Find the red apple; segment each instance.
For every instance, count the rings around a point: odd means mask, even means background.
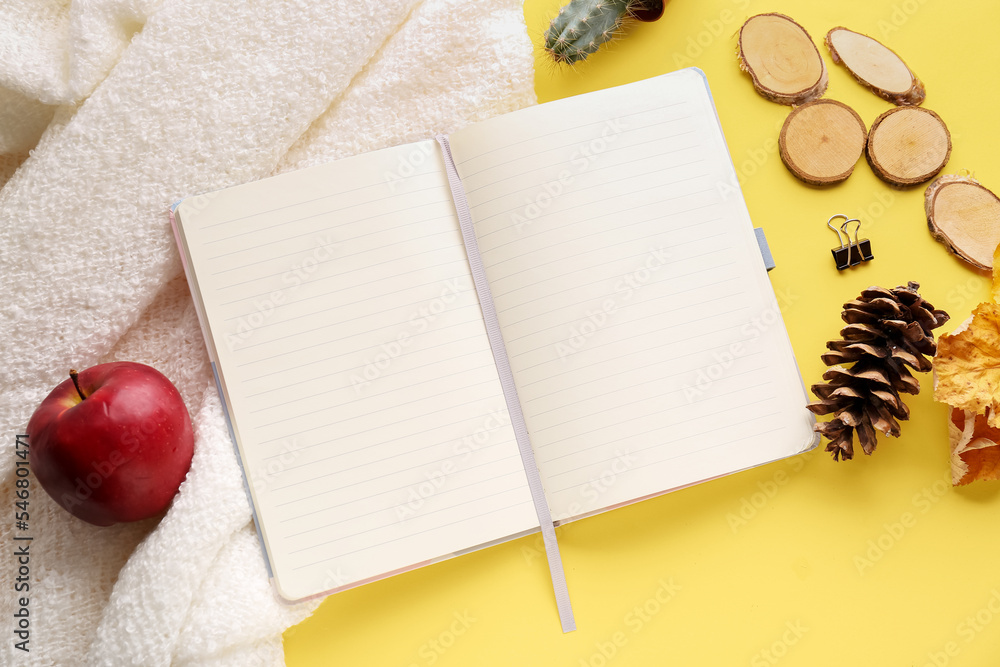
[[[193,437],[190,417],[179,392],[165,376],[148,365],[130,362],[115,362],[96,366],[80,372],[70,371],[71,378],[58,385],[37,408],[28,424],[31,468],[42,487],[61,506],[84,521],[101,526],[144,519],[158,514],[168,506],[188,472],[193,454]]]

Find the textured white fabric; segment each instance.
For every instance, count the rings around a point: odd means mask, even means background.
[[[44,105],[15,91],[0,89],[0,155],[9,154],[23,154],[35,145],[54,115],[55,107]]]
[[[183,395],[195,424],[196,450],[191,472],[164,518],[100,529],[70,517],[35,486],[31,499],[32,571],[31,592],[32,652],[22,656],[8,640],[0,644],[0,664],[189,666],[282,665],[281,630],[308,616],[317,603],[282,606],[271,592],[193,307],[169,230],[167,207],[181,197],[356,153],[420,139],[533,103],[531,51],[518,0],[324,0],[10,0],[0,5],[0,118],[17,117],[0,139],[0,238],[0,425],[0,501],[13,503],[13,443],[38,403],[72,368],[125,359],[148,363],[170,376]],[[14,572],[0,561],[0,635],[10,638]],[[12,525],[0,521],[0,543],[11,545]],[[26,161],[24,153],[48,124]]]

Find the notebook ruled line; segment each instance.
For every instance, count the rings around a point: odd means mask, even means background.
[[[503,178],[489,181],[485,184],[469,190],[470,194],[506,181],[540,171],[563,165],[562,161],[558,163],[551,163],[538,168],[521,171],[516,174]],[[697,144],[678,148],[653,155],[636,158],[636,161],[649,159],[653,159],[684,152],[697,148]],[[656,141],[670,140],[691,134],[691,130],[677,134],[651,139],[643,145],[648,145]],[[624,150],[636,151],[634,146],[624,146],[618,148],[608,149],[601,154],[605,155]],[[503,195],[480,203],[480,205],[493,201],[508,195]],[[566,148],[571,146],[559,147]],[[618,164],[613,166],[622,166]]]
[[[357,453],[352,451],[350,452],[342,452],[329,457],[317,458],[307,462],[294,466],[290,466],[282,469],[281,475],[290,471],[314,466],[319,463],[327,462],[339,457]],[[397,453],[377,459],[371,460],[349,468],[340,468],[338,472],[345,472],[369,465],[394,460],[399,456]],[[483,452],[491,448],[498,447],[508,444],[511,441],[504,440],[484,445],[476,451]],[[425,447],[421,450],[413,450],[406,453],[409,454],[428,449],[431,449],[454,443],[448,439]],[[435,463],[456,458],[466,454],[458,454],[453,451],[450,456],[430,462]],[[491,462],[487,462],[479,465],[487,465]],[[399,488],[404,489],[411,485],[409,485]],[[463,471],[472,468],[462,468]]]
[[[303,378],[297,382],[286,385],[271,388],[252,394],[247,395],[247,398],[254,398],[293,387],[320,380],[328,380],[330,374],[325,373],[311,378]],[[425,364],[407,368],[396,372],[395,376],[422,369],[435,366],[440,364],[439,359]],[[469,356],[484,354],[485,348],[473,350],[467,353],[451,355],[449,358],[452,360],[462,359]],[[358,366],[341,372],[347,374],[363,370],[364,366]],[[333,391],[350,388],[353,384],[349,383],[333,389]]]
[[[366,298],[351,302],[339,304],[335,308],[340,308],[394,295],[403,292],[433,285],[438,286],[465,278],[464,274],[455,275],[437,278],[428,282],[415,285],[411,285],[387,292],[373,294]],[[255,330],[260,330],[272,326],[279,326],[298,319],[330,311],[333,308],[327,308],[314,311],[266,325],[258,326]],[[304,299],[284,304],[275,304],[272,313],[281,308],[302,303]],[[249,313],[244,312],[234,316],[227,317],[223,321],[228,322],[238,320],[244,317]],[[355,286],[355,288],[362,287],[369,287],[373,282],[369,282],[364,285]],[[395,304],[392,308],[386,310],[396,310]],[[350,288],[338,291],[348,291]],[[329,296],[329,292],[322,296]]]
[[[758,439],[786,429],[785,425],[762,432],[756,432],[707,447],[683,453],[678,455],[652,461],[644,465],[631,468],[621,473],[623,476],[644,469],[670,461],[674,461],[724,447],[751,439]],[[578,484],[571,485],[554,490],[553,493],[559,493],[578,488]],[[748,422],[757,421],[761,419],[773,417],[780,413],[775,412],[756,418],[749,418]],[[659,449],[658,445],[636,450],[629,453],[636,453],[653,449]],[[672,443],[692,439],[699,436],[691,436],[670,441]],[[607,459],[593,464],[600,465],[615,459]],[[713,433],[724,430],[724,427],[707,431]]]
[[[357,415],[327,422],[298,431],[289,433],[285,433],[278,437],[258,441],[263,445],[295,437],[314,431],[328,428],[332,426],[339,426],[347,422],[357,419],[363,419],[382,410],[371,410],[362,415]],[[462,403],[452,404],[447,407],[406,418],[398,419],[393,423],[397,425],[439,413],[452,411],[465,406],[481,402],[487,396],[483,396]],[[394,409],[395,405],[383,409]]]
[[[667,155],[677,154],[696,149],[698,146],[688,146],[682,148],[633,160],[634,163],[661,158]],[[515,194],[519,194],[523,192],[523,188],[517,188],[517,189],[480,201],[471,208],[482,207],[486,206],[494,202]],[[585,173],[591,176],[599,172],[617,168],[620,172],[621,164],[613,164],[602,167],[588,169]],[[665,171],[699,163],[703,160],[699,158],[682,163],[674,164],[659,171]],[[525,172],[521,172],[504,180],[547,169],[552,169],[554,165],[549,165]]]
[[[251,214],[225,220],[215,223],[202,226],[202,229],[211,229],[222,225],[247,219],[253,217],[264,215],[269,215],[276,212],[330,198],[352,193],[364,189],[382,186],[382,183],[373,183],[346,190],[324,195],[278,207],[256,211]],[[437,176],[432,172],[427,172],[420,174],[415,174],[409,177],[410,180],[418,178],[422,176]]]
[[[579,285],[543,295],[530,300],[519,301],[514,305],[504,309],[506,313],[515,308],[528,306],[534,303],[568,292],[589,287],[594,285],[605,284],[611,280],[620,280],[620,276],[614,276],[610,278],[605,277],[589,283],[584,283]],[[703,272],[714,271],[731,266],[736,262],[727,262],[722,264],[705,267],[697,270],[688,272],[679,276],[670,276],[671,279],[684,278],[688,278]],[[594,293],[592,290],[589,297],[585,300],[568,305],[568,306],[577,305],[594,301]],[[607,292],[599,296],[604,297],[611,296],[612,292]],[[683,292],[672,293],[672,295],[683,293]],[[518,323],[512,321],[511,326]]]
[[[545,153],[580,145],[578,141],[547,148],[541,151],[520,155],[516,158],[502,162],[496,162],[478,171],[464,174],[464,179],[468,180],[490,169],[499,168],[524,159],[532,158]],[[627,128],[617,131],[616,138],[634,132],[642,132],[655,127],[661,127],[670,123],[689,121],[691,117],[685,116],[676,118],[656,121],[650,124]],[[634,150],[635,145],[629,145],[621,148]],[[673,138],[680,135],[670,135],[666,137],[656,138]],[[566,160],[560,159],[557,164],[564,164]],[[606,126],[606,123],[598,123],[599,126]],[[585,141],[592,138],[588,136]],[[552,135],[547,136],[550,140]]]
[[[374,235],[393,231],[404,228],[431,222],[449,220],[450,216],[442,216],[437,215],[412,221],[393,227],[353,236],[340,238],[338,242],[351,242]],[[278,255],[269,255],[267,259],[254,262],[250,262],[212,273],[212,275],[219,275],[223,273],[239,270],[262,263],[295,255],[301,253],[301,249],[289,253]],[[280,242],[285,242],[309,236],[315,236],[341,229],[345,225],[339,224],[305,232],[297,235],[284,235]],[[215,261],[224,257],[275,245],[273,240],[254,246],[248,246],[210,258]],[[365,218],[353,222],[364,222],[371,218]]]
[[[367,205],[383,200],[385,196],[380,196],[373,199],[348,205],[340,208],[324,210],[318,213],[282,221],[271,225],[244,231],[219,238],[205,241],[206,244],[213,244],[265,231],[270,231],[279,227],[335,213],[339,213],[349,209]],[[449,201],[445,200],[437,200],[372,216],[368,219],[389,215],[399,212],[436,204]],[[427,191],[441,190],[438,184],[427,188],[402,193],[398,196],[417,194]]]
[[[542,214],[535,218],[534,222],[538,221],[556,214],[563,215],[568,211],[583,207],[591,206],[596,202],[601,201],[600,196],[592,200],[587,200],[575,205],[561,208],[557,211]],[[524,209],[523,203],[517,206],[481,218],[482,228],[486,229],[485,221],[503,215]],[[672,165],[661,169],[644,171],[643,176],[647,176],[703,162],[703,158],[683,165]],[[587,194],[604,186],[626,181],[635,181],[635,176],[631,175],[616,180],[604,182],[592,189]],[[485,238],[494,234],[502,232],[516,226],[515,221],[510,224],[483,233],[481,238]],[[653,186],[641,188],[637,190],[623,192],[624,195],[634,195],[654,189],[662,189],[662,183]],[[704,178],[706,174],[697,174],[688,178],[672,181],[671,184],[679,183]]]
[[[514,147],[530,141],[538,140],[539,136],[533,136],[520,141],[507,143],[494,149],[479,153],[456,164],[463,165],[474,159],[483,157],[496,151],[501,149]],[[686,104],[686,102],[683,101],[627,114],[617,116],[617,118],[627,118],[648,113],[652,113],[666,109]],[[547,134],[546,137],[549,138],[563,132],[571,131],[595,125],[601,125],[606,124],[607,120],[600,120],[566,128]]]
[[[743,393],[747,390],[769,385],[771,381],[765,381],[755,385],[747,386],[743,386],[738,389],[726,392],[714,394],[712,398],[713,401],[725,396]],[[683,393],[683,388],[657,394],[645,395],[639,403],[660,398],[677,393]],[[543,427],[535,432],[542,432],[572,423],[576,423],[581,420],[574,419]],[[621,406],[614,407],[596,411],[588,411],[586,418],[607,413],[607,412],[620,410]],[[678,405],[658,410],[664,412],[675,409],[689,408],[689,405]],[[645,415],[639,418],[644,418],[649,415]]]
[[[394,456],[375,462],[370,462],[349,468],[340,468],[332,472],[309,478],[299,480],[284,486],[273,487],[275,492],[293,488],[336,475],[355,470],[377,463],[382,463],[393,460],[398,460],[399,456]],[[405,474],[413,475],[413,471],[409,467],[343,485],[338,485],[337,491],[365,484],[394,475]],[[455,453],[449,453],[448,455],[429,460],[421,460],[420,466],[431,466],[455,458]],[[497,443],[498,447],[507,443]],[[306,495],[301,499],[308,499]]]
[[[544,415],[562,411],[588,401],[597,400],[606,400],[606,397],[620,392],[631,391],[639,387],[654,383],[660,383],[670,381],[669,376],[658,376],[642,382],[627,385],[618,389],[603,389],[599,395],[590,396],[543,411],[534,413],[534,416],[539,418]],[[752,373],[759,373],[764,367],[755,367],[736,373],[729,373],[724,379],[720,379],[720,382]],[[594,382],[620,375],[616,373],[590,382]],[[671,363],[674,359],[665,359],[658,364]],[[761,352],[756,352],[749,356],[758,356]],[[683,388],[679,388],[673,392],[683,392]],[[684,369],[689,371],[694,369]]]
[[[555,378],[589,369],[592,366],[602,363],[613,362],[639,354],[644,354],[650,351],[674,346],[672,341],[664,344],[649,347],[624,353],[616,356],[603,358],[600,362],[596,362],[585,367],[570,369],[559,373],[546,375],[537,380],[526,382],[522,385],[526,387],[538,384],[542,382],[548,382]],[[697,354],[727,347],[733,343],[727,343],[722,345],[718,345],[686,353],[678,356],[670,357],[670,360],[674,361],[693,356]]]
[[[477,387],[493,384],[493,380],[489,379],[471,384],[449,389],[435,394],[425,395],[418,399],[401,403],[396,403],[381,409],[366,412],[363,416],[366,417],[383,412],[387,410],[395,410],[401,407],[437,398],[448,395],[455,391],[463,391]],[[281,423],[294,420],[298,420],[305,416],[312,414],[317,411],[311,411],[294,415],[267,423],[254,426],[258,429],[263,429]],[[335,423],[344,423],[342,421]]]
[[[466,423],[469,421],[466,417],[458,420],[419,431],[412,432],[407,435],[375,443],[371,447],[379,446],[418,436],[444,428]],[[335,442],[339,439],[348,439],[352,436],[357,435],[361,432],[340,434],[338,438],[330,439],[314,443],[293,449],[289,453],[295,454],[313,448],[331,444]],[[278,453],[272,455],[261,457],[265,461],[280,457],[284,453]],[[488,414],[479,416],[480,420],[488,416]]]
[[[639,205],[623,209],[617,209],[612,212],[595,216],[589,218],[575,219],[571,222],[560,226],[547,226],[539,233],[546,233],[556,231],[569,226],[576,226],[584,223],[602,219],[613,216],[620,216],[624,213],[643,208],[698,195],[714,191],[710,188],[688,192],[658,200],[646,202]],[[524,238],[520,238],[493,246],[483,252],[484,255],[501,250],[503,248],[516,243],[524,243]],[[662,189],[662,187],[652,186],[645,190]],[[574,237],[575,240],[587,237]],[[563,211],[558,211],[561,216]],[[690,210],[698,210],[702,207]]]
[[[352,551],[339,554],[335,556],[325,558],[296,567],[296,570],[316,565],[333,560],[343,558],[358,553],[367,551],[373,548],[395,543],[405,539],[411,538],[429,531],[417,531],[394,539],[368,546]],[[464,518],[456,521],[437,526],[438,529],[460,524],[479,519],[516,507],[521,506],[530,505],[530,501],[522,501],[516,503],[489,511],[482,514]]]
[[[387,248],[400,245],[410,244],[416,241],[437,236],[455,235],[454,230],[446,230],[414,239],[408,239],[385,244],[373,248],[362,250],[352,253],[338,253],[336,257],[324,260],[317,260],[314,266],[320,266],[336,262],[342,263],[346,259],[367,253],[381,251]],[[287,269],[274,273],[257,276],[253,278],[238,282],[220,286],[219,289],[230,289],[260,280],[276,277],[288,273]],[[451,248],[458,247],[457,243],[444,247]],[[401,260],[398,257],[391,261],[397,262]]]
[[[649,417],[648,413],[636,417],[610,423],[596,429],[589,430],[587,434],[591,434],[597,431],[604,430],[617,427],[635,421]],[[752,401],[748,403],[732,406],[728,410],[733,411],[772,400],[774,396],[769,397]],[[671,419],[670,426],[674,428],[682,424],[689,423],[704,419],[704,416],[698,416],[688,419],[679,421]],[[575,435],[547,442],[539,447],[550,447],[580,436]],[[544,458],[544,462],[548,463],[556,459]],[[586,451],[586,448],[574,450],[577,452],[582,451]],[[604,446],[604,442],[603,444],[597,446]]]
[[[295,533],[289,534],[284,537],[287,539],[292,539],[299,536],[365,517],[383,513],[399,506],[399,503],[394,503],[388,506],[379,508],[363,514],[353,515],[339,521],[319,525],[315,527]],[[453,473],[455,476],[476,470],[486,466],[496,466],[504,462],[516,459],[516,455],[493,461],[488,461]],[[496,495],[513,491],[521,485],[517,484],[490,495]],[[457,491],[466,488],[470,488],[473,484],[469,484],[450,489],[450,491]],[[493,481],[505,477],[509,476],[510,472],[508,475],[503,475],[491,477],[489,481]],[[434,495],[435,498],[445,495],[448,491],[442,491]],[[397,490],[405,490],[412,485],[407,485]],[[478,481],[477,484],[481,486],[483,481]],[[491,496],[478,496],[482,498]],[[517,469],[516,473],[521,471]],[[370,499],[375,496],[369,496]]]
[[[369,344],[366,346],[338,354],[311,360],[296,366],[288,366],[260,375],[240,379],[244,383],[264,379],[269,379],[282,374],[303,368],[315,366],[324,362],[365,351],[371,351],[373,347]],[[436,333],[457,327],[462,327],[468,324],[471,319],[436,328]],[[430,331],[426,331],[408,336],[411,341],[427,335]],[[394,329],[400,327],[399,323],[394,323],[385,327],[381,327],[375,330]],[[423,349],[432,349],[437,346],[431,346]],[[357,334],[346,338],[356,338]],[[457,339],[460,342],[469,338]]]
[[[437,268],[441,266],[451,265],[460,262],[465,262],[464,258],[460,258],[429,265],[428,266],[387,277],[392,278],[423,272],[428,269]],[[222,302],[220,306],[228,306],[241,301],[263,297],[270,295],[274,291],[269,289],[265,291],[242,297],[238,299]],[[339,273],[326,275],[318,277],[310,281],[311,286],[322,282],[339,278],[354,273],[354,271],[347,271]],[[371,268],[391,263],[397,263],[398,260],[393,259],[375,264],[370,264],[365,268]],[[336,293],[341,290],[333,290],[317,296],[317,298]]]
[[[641,305],[645,306],[651,302],[657,300],[706,289],[737,280],[739,278],[726,278],[716,282],[692,287],[685,290],[680,290],[661,295],[633,303],[627,304],[619,307],[618,311],[623,310]],[[563,305],[557,308],[553,308],[547,312],[556,312],[563,309],[591,303],[596,300],[592,296],[587,299]],[[521,323],[535,319],[535,317],[527,317],[522,319],[505,323],[506,326],[511,327]],[[704,300],[699,303],[703,304],[712,301],[731,297],[737,295],[725,295],[712,300]],[[695,275],[704,271],[695,271],[687,273],[684,277]],[[511,306],[502,310],[501,312],[508,312],[517,306]]]
[[[370,314],[365,314],[349,318],[343,318],[331,323],[322,325],[313,329],[296,331],[286,335],[273,338],[257,343],[241,346],[240,349],[244,351],[264,345],[270,346],[275,342],[281,340],[286,340],[295,336],[306,334],[336,326],[341,326],[370,318]],[[383,314],[389,312],[394,312],[406,308],[411,308],[426,303],[427,297],[403,304],[399,304],[392,308],[388,308],[378,311],[377,315]],[[460,308],[463,306],[450,306],[451,312]],[[471,293],[470,289],[458,294]]]
[[[300,347],[281,353],[243,363],[241,366],[245,366],[251,363],[255,363],[302,351],[323,345],[327,345],[332,342],[337,342],[369,333],[372,331],[378,331],[393,327],[397,327],[402,323],[398,322],[392,324],[375,328],[367,332],[356,333],[337,339],[326,341],[320,344]],[[344,324],[343,320],[328,324],[322,325],[313,329],[298,332],[284,336],[275,338],[255,344],[243,346],[241,349],[246,350],[264,345],[269,345],[280,340],[285,340],[296,335],[312,333]],[[476,303],[457,306],[451,306],[448,312],[454,312],[462,309],[478,307]],[[354,320],[348,320],[347,323],[349,323]]]
[[[559,328],[566,328],[566,323],[560,323],[552,326],[540,329],[535,329],[528,333],[516,338],[512,338],[508,340],[508,345],[520,340]],[[686,326],[693,323],[737,312],[742,309],[736,309],[735,311],[715,313],[704,317],[691,320],[686,320],[680,323],[675,323],[663,328],[668,329],[676,328],[680,326]],[[662,317],[662,312],[654,312],[640,318],[636,318],[634,321],[656,317]],[[701,304],[692,304],[673,309],[672,314],[676,315],[677,311],[697,307]],[[624,326],[629,324],[634,320],[630,320],[604,327],[605,330],[619,326]],[[530,352],[535,351],[544,347],[550,347],[550,344],[537,348],[533,348],[524,352]]]
[[[612,264],[618,264],[627,260],[632,260],[650,255],[647,249],[645,252],[625,256],[617,257],[607,261],[591,265],[584,268],[563,272],[561,277],[565,278],[576,273],[592,273],[594,269]],[[713,249],[701,254],[693,255],[687,255],[671,260],[670,265],[673,266],[681,262],[707,257],[718,253],[719,249]],[[494,295],[498,299],[526,289],[534,289],[534,285],[529,284]],[[611,280],[616,277],[606,277],[601,280]],[[590,284],[595,284],[601,281],[596,281]]]
[[[281,522],[286,523],[324,512],[354,504],[368,501],[369,499],[392,493],[399,493],[400,490],[404,490],[411,485],[404,487],[391,489],[374,494],[364,498],[357,499],[334,505],[329,506],[301,514],[283,518]],[[465,486],[453,487],[445,491],[442,491],[435,495],[443,495],[470,487],[478,485],[479,481]],[[524,474],[520,469],[504,475],[498,475],[493,479],[501,479],[510,476]]]
[[[312,499],[319,496],[337,492],[339,488],[327,489],[307,496],[299,497],[280,503],[280,507]],[[422,447],[409,450],[411,452],[415,452],[426,451],[452,442],[452,440],[445,440],[431,444]],[[337,454],[336,455],[316,460],[318,462],[325,463],[344,456],[355,453],[354,450]],[[401,438],[397,438],[372,445],[372,448],[393,443]],[[503,440],[496,443],[499,446],[510,444],[513,440]],[[333,440],[322,443],[317,443],[318,445],[329,444]],[[425,432],[419,432],[412,435],[421,435]],[[455,424],[462,423],[462,421],[455,422]],[[387,461],[394,457],[387,457]],[[427,432],[435,430],[430,428]]]
[[[293,554],[299,553],[326,546],[341,541],[387,528],[398,526],[398,521],[394,521],[390,523],[369,528],[365,530],[354,532],[334,540],[330,540],[313,544],[289,552]],[[422,512],[421,518],[444,512],[460,509],[454,506],[449,506],[441,509]],[[519,490],[515,487],[483,496],[479,497],[483,499],[506,494]]]

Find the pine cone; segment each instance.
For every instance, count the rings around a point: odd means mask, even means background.
[[[909,282],[908,286],[889,290],[879,287],[869,287],[857,299],[845,304],[842,316],[847,325],[841,332],[843,339],[827,342],[829,351],[821,356],[825,364],[832,367],[822,376],[826,383],[813,385],[811,390],[820,400],[807,406],[815,415],[836,414],[831,421],[817,423],[813,428],[830,440],[826,448],[836,460],[853,458],[853,433],[857,433],[859,443],[866,454],[871,454],[876,446],[876,431],[897,438],[901,430],[897,420],[908,420],[909,412],[899,393],[919,393],[919,383],[907,367],[919,372],[931,371],[936,346],[932,331],[950,319],[946,312],[937,310],[918,293],[919,283]],[[840,364],[854,362],[850,369]]]

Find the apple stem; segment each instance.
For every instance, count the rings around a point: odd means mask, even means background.
[[[69,374],[79,395],[82,401],[87,398],[83,392],[80,386],[78,379],[78,372],[74,369],[69,370]]]

